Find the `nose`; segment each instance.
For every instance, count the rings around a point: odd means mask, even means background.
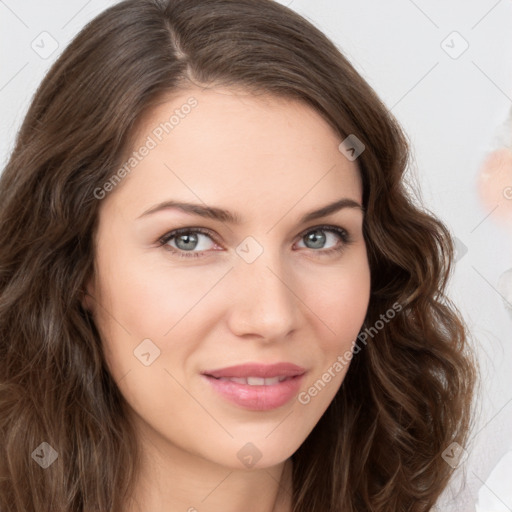
[[[269,250],[265,252],[251,263],[241,260],[237,262],[231,276],[232,282],[232,296],[230,301],[231,307],[229,314],[229,327],[235,335],[243,337],[257,337],[266,341],[275,341],[283,339],[298,328],[299,314],[299,299],[294,292],[294,282],[290,272],[286,272],[278,257],[270,257]]]

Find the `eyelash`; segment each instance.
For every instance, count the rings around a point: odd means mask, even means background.
[[[209,230],[202,228],[181,228],[169,232],[162,236],[158,241],[158,245],[169,251],[173,254],[181,258],[194,258],[206,256],[206,251],[189,251],[177,250],[166,244],[171,240],[182,234],[191,234],[198,233],[206,235],[212,239],[216,244],[217,242],[212,234]],[[340,227],[328,225],[321,225],[310,228],[299,236],[299,240],[303,238],[309,233],[317,231],[326,231],[337,234],[343,242],[340,245],[326,250],[318,250],[310,249],[313,251],[319,253],[320,256],[329,256],[334,253],[340,253],[353,241],[347,231]]]

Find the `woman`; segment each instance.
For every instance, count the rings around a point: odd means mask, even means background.
[[[0,505],[1,511],[241,511],[426,511],[431,509],[460,461],[468,434],[475,372],[463,320],[444,293],[454,254],[448,228],[413,203],[403,183],[409,148],[400,127],[369,86],[325,36],[293,11],[268,0],[128,0],[106,10],[81,31],[53,66],[37,92],[0,181],[1,284]]]

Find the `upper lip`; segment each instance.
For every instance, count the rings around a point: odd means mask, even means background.
[[[202,372],[205,375],[217,378],[223,377],[234,378],[260,377],[265,378],[269,378],[283,376],[289,377],[302,375],[306,371],[304,368],[294,364],[286,362],[280,362],[282,363],[270,364],[266,364],[250,363],[232,366],[214,370],[209,370]]]

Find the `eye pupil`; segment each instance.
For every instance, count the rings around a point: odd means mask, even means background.
[[[311,232],[305,236],[305,242],[307,246],[308,242],[312,242],[314,246],[309,248],[322,248],[326,241],[326,237],[322,230],[318,230]]]

